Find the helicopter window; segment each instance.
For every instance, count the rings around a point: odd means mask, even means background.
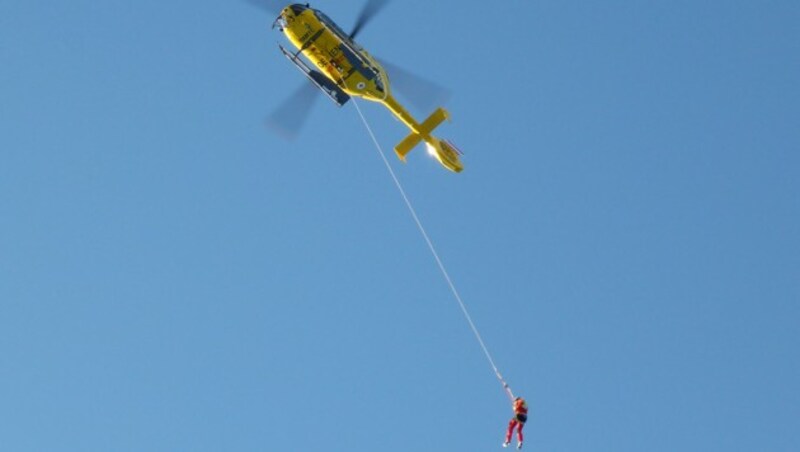
[[[325,15],[325,14],[318,10],[314,10],[315,14],[322,23],[333,30],[335,34],[337,34],[341,39],[345,39],[349,41],[348,35],[344,31],[340,29],[338,25]]]
[[[295,15],[299,15],[304,12],[307,8],[307,6],[299,4],[293,4],[289,7]]]
[[[280,28],[281,32],[287,26],[287,22],[283,16],[278,16],[274,22],[273,23],[272,28],[274,29],[276,26]]]

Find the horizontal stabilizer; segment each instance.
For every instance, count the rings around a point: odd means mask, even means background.
[[[445,109],[440,107],[425,120],[420,126],[419,133],[413,132],[404,138],[399,144],[395,146],[395,151],[398,157],[401,161],[405,161],[405,156],[424,139],[428,140],[432,131],[446,119],[448,119],[448,113]]]
[[[405,161],[405,156],[415,147],[419,144],[422,139],[422,136],[416,133],[412,132],[397,145],[395,147],[395,151],[398,157],[401,161]]]
[[[421,125],[421,133],[428,135],[446,119],[449,117],[448,113],[445,109],[440,107],[425,120]]]

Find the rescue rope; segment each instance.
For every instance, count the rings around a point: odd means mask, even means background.
[[[447,283],[482,350],[497,378],[502,385],[509,399],[513,402],[515,396],[499,371],[493,359],[458,292],[435,248],[404,189],[392,168],[388,160],[382,147],[376,138],[372,129],[365,117],[354,96],[350,98],[371,138],[375,146],[405,203]]]

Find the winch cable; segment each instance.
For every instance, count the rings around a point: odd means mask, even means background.
[[[446,269],[404,189],[389,162],[382,147],[376,138],[374,133],[357,102],[354,96],[351,100],[385,165],[426,243],[434,258],[451,291],[459,305],[461,310],[491,367],[510,400],[513,402],[514,398],[513,392],[502,376],[471,317],[464,303]]]

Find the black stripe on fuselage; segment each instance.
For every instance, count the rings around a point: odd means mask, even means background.
[[[326,29],[322,28],[321,29],[314,33],[308,40],[303,43],[303,48],[306,48],[313,44],[322,34],[325,30]]]

